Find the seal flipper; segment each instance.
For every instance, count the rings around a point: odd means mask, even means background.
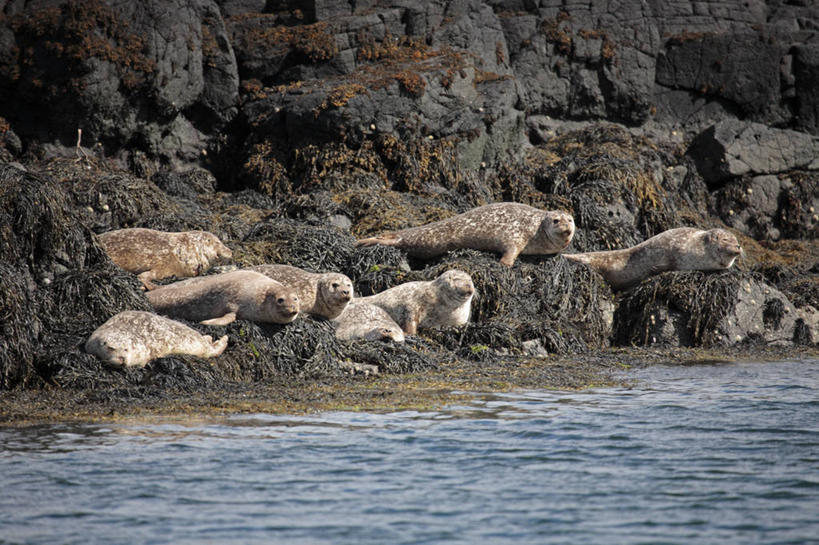
[[[395,246],[401,241],[400,237],[392,234],[379,235],[380,236],[361,239],[355,242],[354,247],[364,247],[373,246],[379,244],[389,246]]]
[[[225,335],[216,341],[211,342],[211,346],[212,350],[209,354],[209,357],[213,357],[221,355],[227,347],[228,340],[228,336]],[[207,337],[210,339],[210,336]]]
[[[199,323],[203,325],[227,325],[231,323],[236,320],[237,316],[236,312],[229,312],[223,316],[215,318],[200,321]]]

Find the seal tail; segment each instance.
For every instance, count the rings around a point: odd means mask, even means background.
[[[358,240],[354,245],[356,247],[366,247],[373,246],[378,244],[390,246],[395,246],[400,242],[400,238],[393,235],[381,235],[381,236],[366,238]]]

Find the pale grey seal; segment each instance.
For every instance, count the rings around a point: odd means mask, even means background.
[[[218,356],[226,349],[228,339],[227,334],[215,342],[210,335],[203,335],[188,326],[168,318],[144,311],[123,311],[112,317],[94,331],[85,343],[85,351],[98,357],[108,364],[130,367],[143,367],[151,360],[173,354],[188,354],[206,358]]]
[[[424,259],[436,256],[456,249],[465,248],[498,252],[502,254],[500,262],[507,266],[512,266],[519,255],[538,255],[559,253],[569,245],[575,232],[575,225],[571,215],[562,211],[544,211],[521,203],[501,202],[478,207],[461,214],[425,225],[409,228],[357,241],[356,246],[370,246],[376,244],[394,246],[407,252],[409,256]]]

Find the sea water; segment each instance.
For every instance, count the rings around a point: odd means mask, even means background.
[[[642,543],[717,544],[819,544],[819,361],[778,362],[656,366],[628,373],[633,386],[576,392],[536,391],[475,395],[470,402],[433,411],[374,413],[330,412],[310,416],[244,415],[197,421],[0,427],[0,544],[174,543],[419,544],[423,543],[596,544]]]

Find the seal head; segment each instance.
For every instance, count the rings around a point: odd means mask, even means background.
[[[736,259],[742,254],[742,249],[735,235],[724,229],[716,228],[706,232],[704,236],[704,240],[706,251],[711,257],[714,263],[718,265],[717,269],[728,269],[734,264]]]
[[[342,273],[325,273],[318,279],[316,289],[316,301],[315,306],[322,310],[321,315],[326,317],[332,319],[340,315],[353,298],[353,287],[351,279]]]
[[[547,211],[538,231],[538,236],[552,243],[548,248],[555,251],[551,253],[557,253],[567,248],[571,242],[576,231],[576,227],[572,215],[562,211]],[[545,248],[543,253],[546,253]]]

